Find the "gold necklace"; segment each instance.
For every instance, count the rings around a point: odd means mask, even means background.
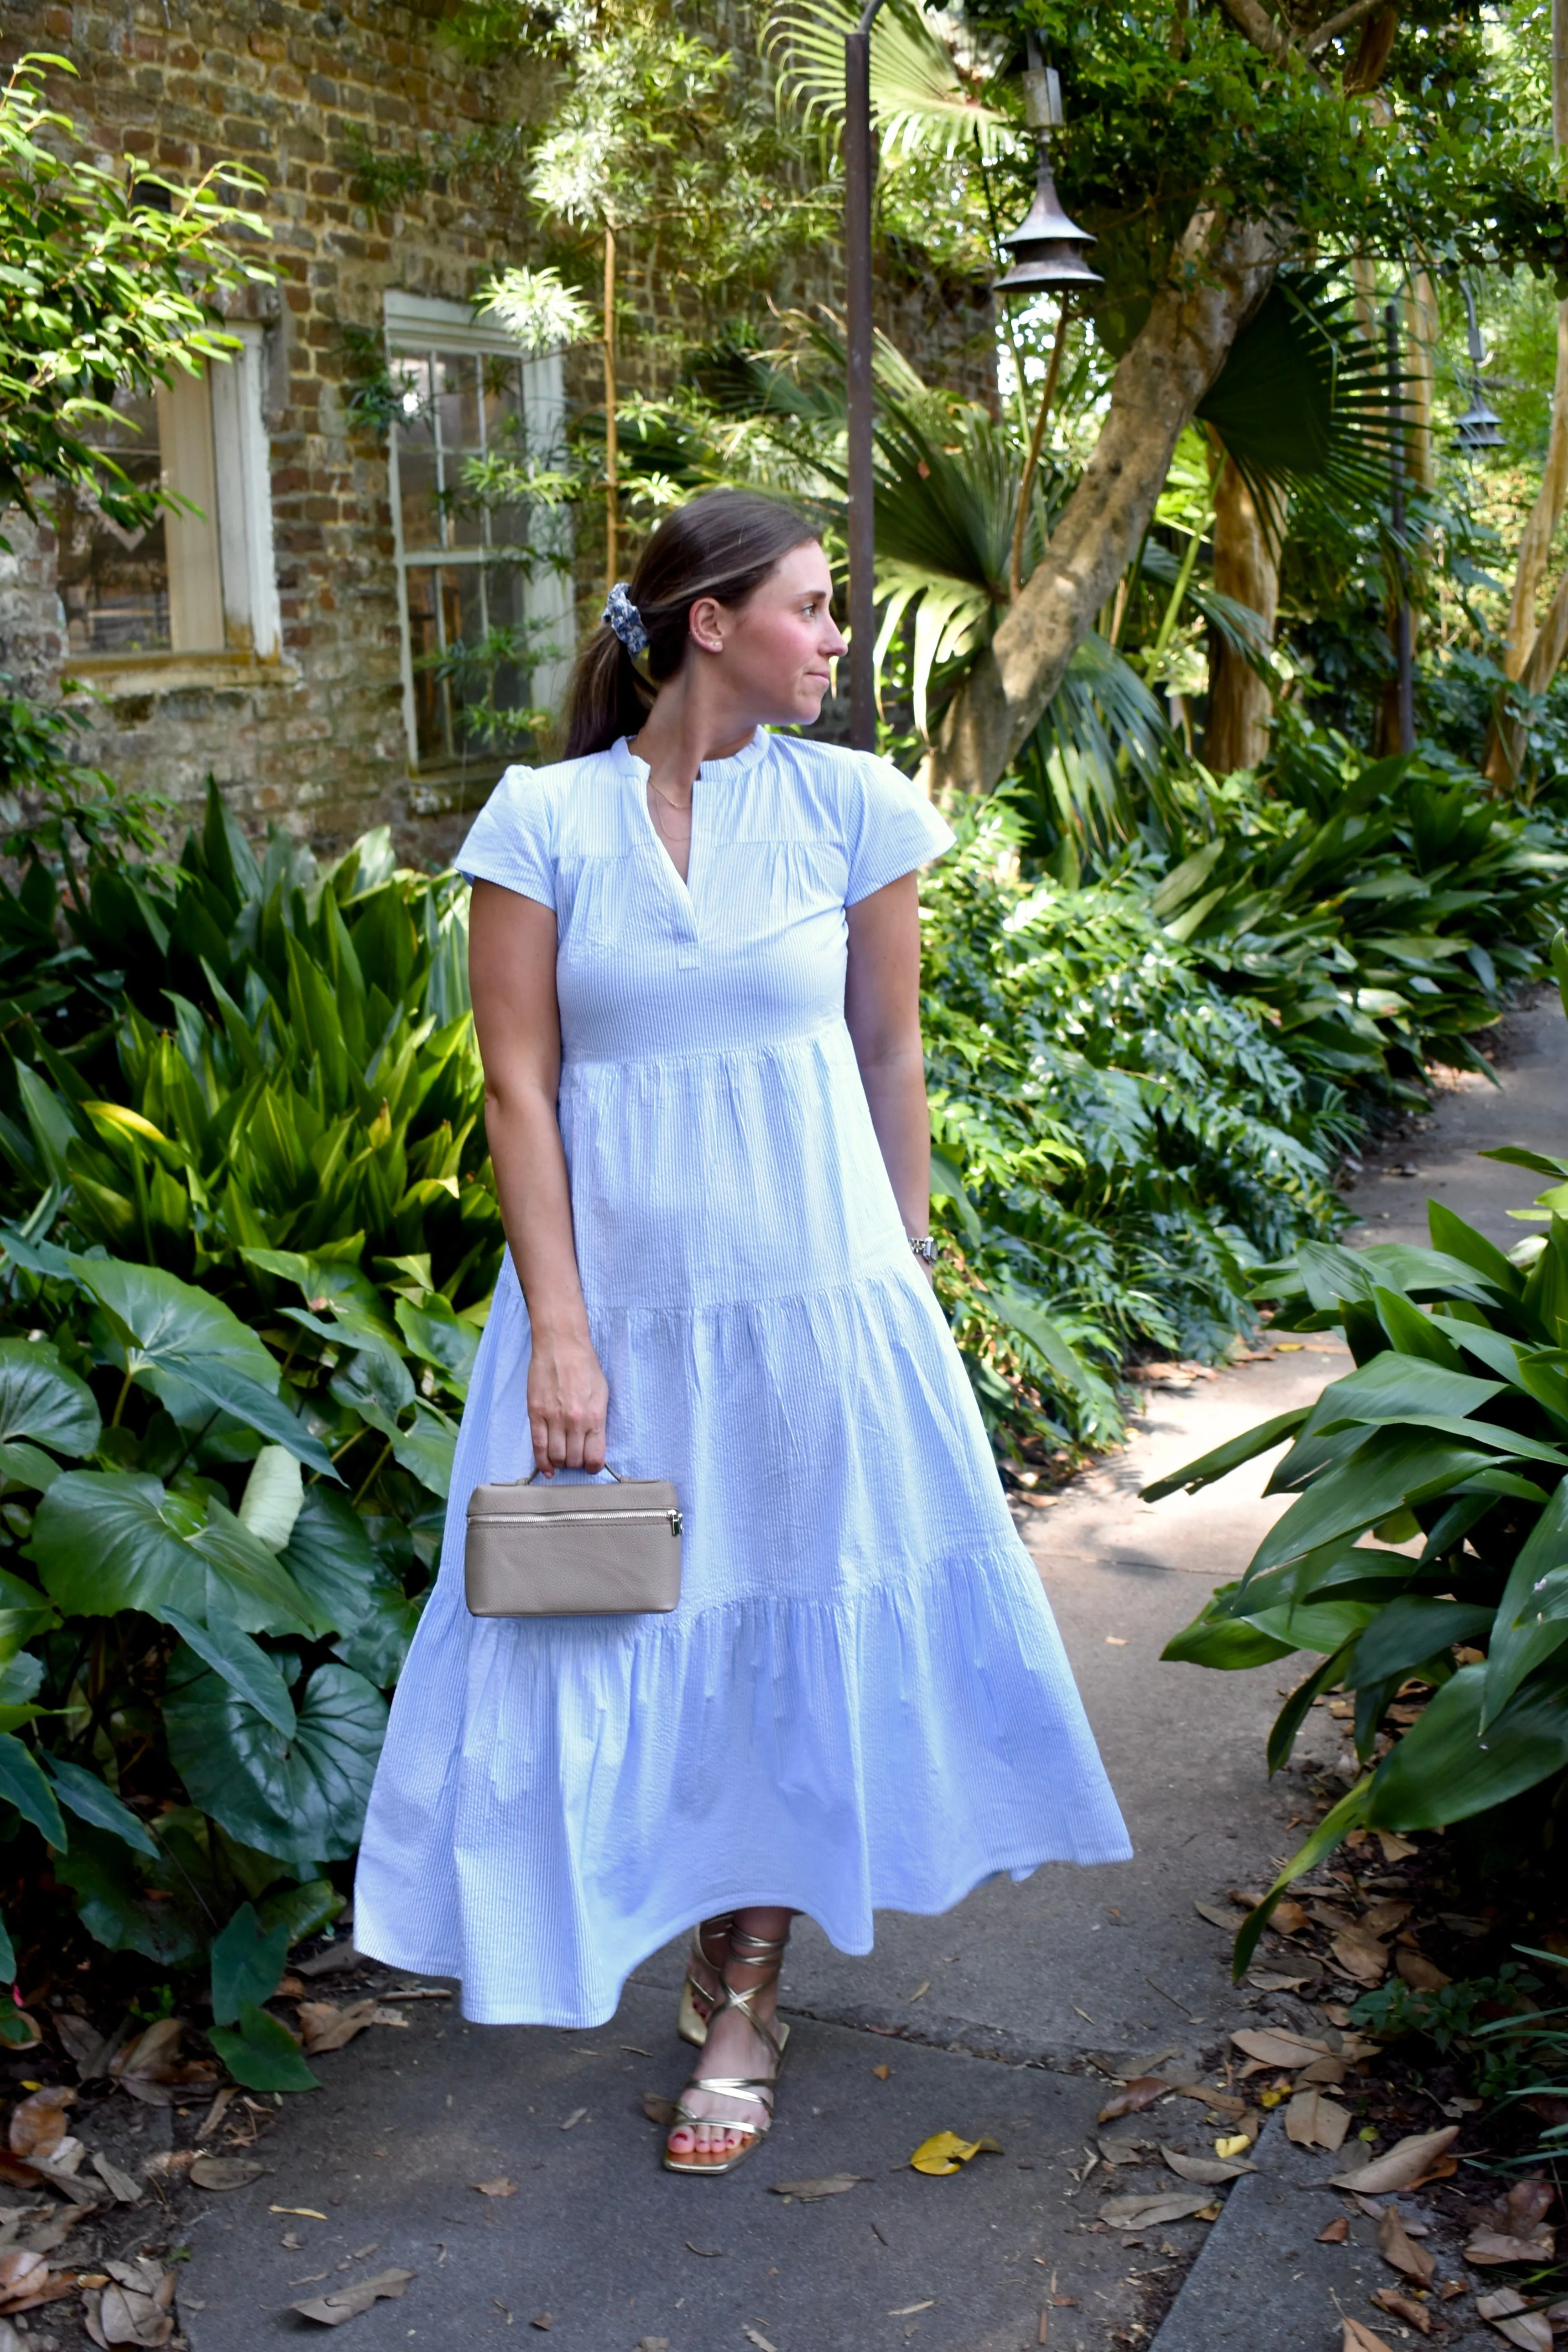
[[[677,813],[689,817],[692,812],[692,802],[682,803],[677,802],[663,793],[653,782],[650,774],[647,788],[654,797]]]

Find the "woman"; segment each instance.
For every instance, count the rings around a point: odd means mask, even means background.
[[[473,885],[470,965],[490,1147],[509,1247],[461,1425],[441,1572],[404,1671],[370,1808],[356,1885],[355,1941],[394,1966],[460,1978],[471,2020],[590,2028],[608,2020],[637,1963],[698,1918],[679,2026],[705,2053],[666,2143],[669,2169],[723,2174],[767,2131],[786,2031],[773,2012],[789,1918],[808,1910],[842,1950],[868,1951],[876,1907],[942,1912],[990,1874],[1130,1853],[1035,1570],[1014,1531],[964,1370],[930,1286],[929,1132],[919,1020],[918,867],[952,844],[950,829],[901,775],[877,758],[765,730],[815,722],[844,644],[831,618],[829,567],[808,525],[769,499],[714,491],[667,518],[578,660],[563,764],[506,772],[458,860]],[[603,1468],[676,1481],[685,1519],[683,1597],[669,1615],[475,1621],[463,1609],[464,1514],[475,1483]]]

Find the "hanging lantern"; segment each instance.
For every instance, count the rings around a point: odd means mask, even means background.
[[[1502,446],[1504,437],[1500,418],[1485,399],[1482,373],[1485,359],[1472,289],[1467,279],[1459,281],[1467,310],[1468,343],[1472,384],[1470,404],[1455,424],[1455,438],[1460,448],[1468,452]]]
[[[1037,187],[1033,203],[1024,222],[1000,240],[1012,255],[1012,268],[994,285],[995,292],[1037,294],[1102,283],[1100,277],[1088,267],[1084,251],[1096,240],[1066,215],[1058,196],[1049,161],[1049,138],[1063,121],[1058,78],[1055,70],[1041,66],[1036,37],[1027,35],[1028,68],[1024,77],[1026,118],[1036,132],[1037,146]]]

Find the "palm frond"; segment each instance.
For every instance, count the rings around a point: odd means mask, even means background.
[[[1279,278],[1233,346],[1225,366],[1195,413],[1214,429],[1255,499],[1272,539],[1279,541],[1288,494],[1364,511],[1385,499],[1402,379],[1391,386],[1384,352],[1355,324],[1353,296],[1330,294],[1331,271],[1320,270]]]
[[[1261,676],[1271,678],[1275,673],[1272,646],[1262,617],[1251,607],[1215,590],[1194,570],[1189,578],[1184,599],[1240,658]],[[1138,568],[1163,586],[1174,586],[1181,568],[1178,558],[1163,545],[1152,540],[1144,545]]]
[[[950,155],[977,141],[987,163],[1006,150],[1019,133],[1010,117],[978,93],[977,78],[967,77],[953,55],[912,0],[889,0],[870,34],[869,80],[873,118],[886,154]],[[859,23],[860,0],[782,0],[770,17],[762,46],[777,68],[781,97],[810,122],[837,122],[844,112],[844,39]]]

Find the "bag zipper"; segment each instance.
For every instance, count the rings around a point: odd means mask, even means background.
[[[668,1522],[672,1538],[679,1536],[683,1529],[683,1515],[679,1508],[669,1509],[645,1508],[633,1510],[553,1512],[546,1514],[490,1512],[470,1514],[470,1524],[522,1524],[537,1528],[563,1524],[619,1524],[657,1520]]]

